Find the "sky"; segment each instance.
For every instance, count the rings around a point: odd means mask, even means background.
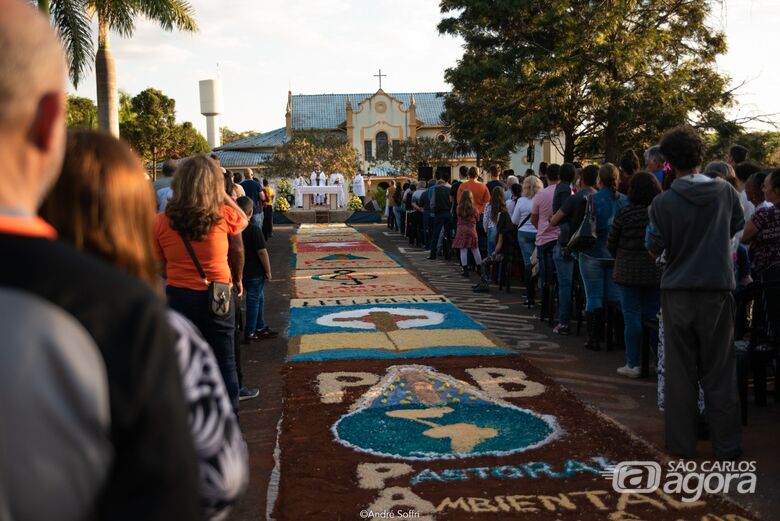
[[[462,53],[460,39],[439,35],[436,26],[442,17],[436,0],[233,0],[226,2],[211,0],[191,0],[200,29],[197,33],[166,32],[151,22],[141,19],[131,40],[112,34],[111,45],[116,58],[118,86],[132,95],[153,86],[176,100],[177,120],[190,121],[205,135],[205,118],[200,114],[198,80],[220,78],[224,89],[224,111],[219,124],[235,131],[269,131],[283,126],[287,94],[312,94],[374,92],[378,87],[377,72],[382,68],[384,89],[388,92],[428,92],[449,90],[444,78],[445,69],[454,65]],[[732,78],[732,84],[747,83],[738,90],[738,116],[780,112],[780,67],[776,66],[780,45],[774,32],[780,19],[780,0],[724,0],[714,6],[711,25],[726,32],[729,52],[718,60],[718,69]],[[95,76],[90,72],[76,90],[71,85],[71,93],[95,99]]]

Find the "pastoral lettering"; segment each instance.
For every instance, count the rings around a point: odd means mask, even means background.
[[[586,462],[570,459],[565,461],[561,467],[557,468],[551,464],[542,462],[531,462],[517,466],[503,465],[505,466],[450,469],[438,471],[426,468],[416,474],[411,480],[412,486],[429,481],[447,482],[455,481],[495,479],[501,480],[526,478],[535,479],[548,478],[563,479],[578,475],[588,475],[599,476],[601,471],[608,468],[609,462],[601,457],[595,457]]]

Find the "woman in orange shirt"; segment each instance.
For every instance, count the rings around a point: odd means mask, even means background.
[[[208,287],[211,282],[232,283],[240,296],[240,284],[232,279],[228,256],[230,236],[239,236],[248,223],[247,217],[225,191],[224,179],[220,168],[206,156],[200,155],[187,160],[178,170],[172,185],[174,194],[163,213],[158,214],[155,223],[155,243],[158,256],[162,263],[162,273],[166,280],[166,290],[170,307],[184,315],[197,326],[213,350],[225,383],[233,408],[237,413],[239,388],[234,350],[235,315],[232,311],[223,316],[213,315],[210,310]],[[185,245],[186,239],[189,243],[205,275],[205,281]]]

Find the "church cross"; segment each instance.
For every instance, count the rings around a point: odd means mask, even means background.
[[[379,78],[379,88],[381,91],[382,87],[382,79],[383,77],[387,77],[387,75],[382,74],[381,68],[380,70],[379,68],[379,73],[376,75],[373,76]]]

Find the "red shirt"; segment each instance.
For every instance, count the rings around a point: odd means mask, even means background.
[[[231,274],[228,262],[228,235],[240,234],[247,225],[246,217],[231,207],[224,205],[218,210],[223,218],[213,227],[203,241],[191,241],[192,246],[209,282],[232,282]],[[203,291],[207,288],[186,248],[180,235],[171,228],[169,218],[163,212],[156,216],[155,229],[155,244],[158,258],[166,262],[167,284],[175,287]]]

